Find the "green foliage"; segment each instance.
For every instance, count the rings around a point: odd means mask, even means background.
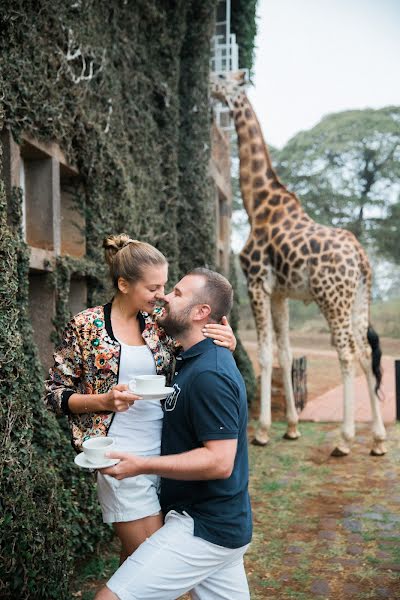
[[[90,305],[108,300],[101,240],[107,234],[123,231],[156,245],[169,258],[171,282],[194,265],[214,262],[214,231],[211,189],[207,174],[210,157],[208,91],[209,41],[213,26],[216,0],[163,2],[149,0],[123,4],[115,1],[99,4],[87,0],[71,3],[45,0],[39,4],[24,0],[4,0],[0,16],[0,128],[5,123],[18,143],[24,132],[40,140],[58,142],[70,162],[78,167],[81,181],[75,202],[86,218],[86,256],[80,260],[65,256],[58,259],[52,278],[56,294],[55,338],[70,316],[68,300],[71,276],[76,273],[88,279]],[[2,435],[0,463],[0,508],[2,572],[0,594],[3,599],[67,600],[73,560],[92,551],[99,541],[108,539],[110,532],[101,522],[93,478],[75,468],[64,421],[47,412],[41,401],[43,374],[36,351],[28,315],[28,284],[29,252],[21,237],[21,198],[18,189],[6,201],[3,183],[0,179],[0,255],[2,275],[0,286],[1,397],[0,424]],[[7,212],[13,222],[6,223]]]
[[[241,373],[244,379],[246,387],[248,404],[252,402],[255,396],[256,390],[256,380],[253,366],[245,349],[241,341],[237,335],[237,345],[234,356],[237,366]],[[231,252],[230,261],[230,281],[234,290],[234,302],[230,317],[230,323],[236,335],[239,329],[240,317],[240,300],[239,287],[235,261],[235,255]]]
[[[2,579],[0,583],[0,594],[3,599],[16,597],[41,599],[68,598],[68,583],[72,567],[72,559],[76,554],[91,551],[98,542],[109,537],[111,531],[99,525],[101,518],[92,477],[77,470],[73,464],[74,453],[69,443],[69,436],[65,429],[65,421],[58,423],[41,402],[43,373],[33,341],[33,334],[28,313],[28,284],[29,252],[20,235],[20,194],[14,193],[11,199],[14,226],[7,226],[4,187],[0,181],[0,214],[2,219],[0,242],[1,265],[4,276],[0,293],[0,324],[2,337],[0,425],[3,433],[0,460],[1,515],[0,540],[2,560]]]
[[[239,46],[239,67],[249,69],[250,74],[253,66],[255,46],[255,39],[257,30],[256,17],[256,12],[257,0],[232,0],[231,5],[231,29],[236,35],[237,42]]]
[[[372,304],[371,309],[371,320],[374,326],[381,336],[384,336],[396,338],[400,338],[400,322],[399,318],[400,310],[400,298],[377,302]]]
[[[215,244],[215,219],[214,194],[207,176],[211,140],[210,137],[208,97],[210,41],[215,20],[215,7],[213,3],[193,2],[187,13],[188,30],[181,49],[181,63],[185,76],[181,80],[179,90],[181,100],[179,148],[178,162],[179,166],[179,186],[181,194],[181,200],[177,217],[177,225],[179,253],[179,267],[182,274],[199,265],[206,265],[210,268],[214,268]],[[195,138],[199,143],[193,144]]]
[[[400,214],[397,194],[400,178],[400,107],[387,107],[379,110],[368,109],[348,111],[329,115],[309,131],[301,132],[292,138],[278,155],[278,173],[287,186],[299,195],[306,211],[318,221],[326,224],[348,228],[365,243],[375,240],[388,256],[398,257],[397,233],[400,227]]]
[[[396,203],[387,207],[386,217],[384,218],[376,219],[374,223],[374,234],[375,240],[379,253],[396,264],[400,265],[400,196],[398,196]]]

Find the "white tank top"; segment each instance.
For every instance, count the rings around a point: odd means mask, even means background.
[[[160,401],[156,400],[137,400],[127,411],[115,413],[108,435],[115,439],[116,449],[130,452],[140,455],[147,455],[160,454],[162,422],[163,414]],[[155,362],[152,354],[147,345],[139,346],[130,346],[118,340],[121,345],[121,350],[118,383],[126,384],[137,375],[149,375],[156,374]]]

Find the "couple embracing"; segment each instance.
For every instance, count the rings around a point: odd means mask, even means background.
[[[97,489],[104,522],[112,523],[122,547],[120,567],[96,596],[96,600],[172,600],[189,591],[193,600],[244,600],[250,598],[242,557],[251,541],[252,523],[248,491],[247,422],[247,403],[244,383],[232,356],[236,341],[226,318],[231,308],[233,295],[231,285],[222,275],[204,268],[195,269],[182,278],[168,295],[164,293],[169,268],[166,258],[152,245],[120,235],[107,238],[103,244],[115,292],[112,303],[84,310],[66,325],[62,343],[54,354],[54,365],[46,382],[46,401],[49,408],[68,417],[74,448],[80,452],[83,441],[91,437],[110,436],[115,442],[109,456],[120,460],[117,464],[97,473]],[[139,375],[165,375],[174,392],[164,401],[142,399],[128,390],[128,381]],[[162,310],[156,307],[160,299],[165,304]]]

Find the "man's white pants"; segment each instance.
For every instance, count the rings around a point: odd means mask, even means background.
[[[250,598],[246,575],[244,570],[243,557],[248,545],[235,549],[231,549],[216,545],[193,535],[194,523],[190,515],[170,511],[166,516],[164,526],[144,542],[121,566],[107,583],[107,587],[118,596],[119,600],[174,600],[191,589],[192,600],[246,600]]]

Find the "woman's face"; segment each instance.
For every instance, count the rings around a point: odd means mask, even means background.
[[[160,266],[154,266],[146,267],[143,273],[142,279],[134,283],[128,283],[126,286],[125,299],[131,301],[132,306],[143,312],[152,313],[158,300],[164,298],[165,287],[168,277],[168,264]]]

